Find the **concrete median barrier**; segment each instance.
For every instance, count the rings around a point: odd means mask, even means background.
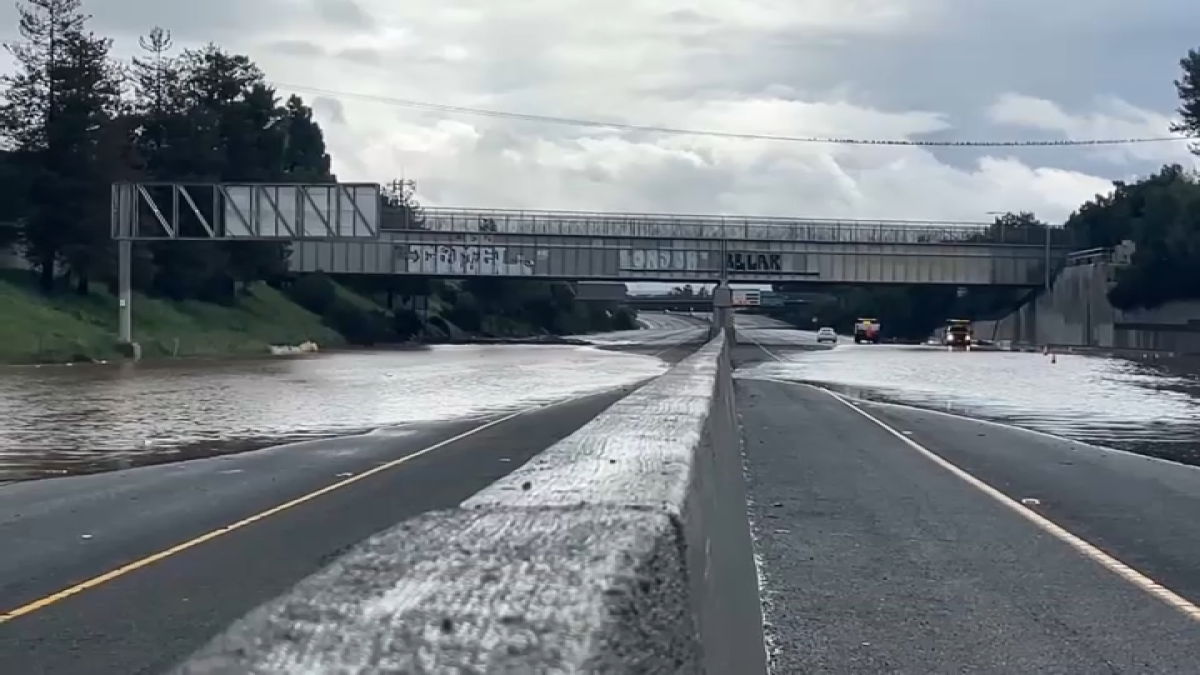
[[[281,597],[251,612],[171,672],[177,675],[320,673],[697,673],[761,675],[766,672],[760,603],[748,524],[728,346],[720,335],[691,356],[619,402],[526,465],[452,510],[425,514],[372,537]]]

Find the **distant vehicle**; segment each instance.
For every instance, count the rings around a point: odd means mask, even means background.
[[[827,342],[837,343],[837,335],[833,328],[827,326],[819,329],[817,333],[816,339],[818,343]]]
[[[880,325],[874,318],[859,318],[855,324],[854,335],[854,340],[856,344],[867,342],[877,344],[881,342],[881,336]]]
[[[947,323],[944,335],[944,344],[954,349],[970,349],[975,343],[972,326],[970,320],[956,319],[951,319]]]

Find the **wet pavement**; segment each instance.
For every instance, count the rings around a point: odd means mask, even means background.
[[[0,482],[115,469],[230,453],[288,442],[364,432],[401,433],[423,423],[476,416],[608,389],[655,376],[705,339],[707,316],[648,315],[650,329],[586,336],[598,346],[447,346],[413,350],[339,353],[251,360],[158,361],[135,364],[22,367],[0,371]],[[864,398],[898,402],[1015,424],[1073,439],[1200,465],[1200,379],[1194,372],[1175,375],[1170,365],[1082,355],[1060,354],[1054,364],[1040,354],[1000,352],[948,352],[937,347],[839,344],[836,348],[817,344],[812,331],[788,330],[767,317],[737,315],[740,345],[735,355],[742,376],[811,382]],[[764,348],[786,360],[782,364],[767,356]]]
[[[1069,354],[1057,355],[1053,361],[1043,354],[1008,352],[951,352],[939,347],[841,344],[835,349],[801,351],[764,345],[784,361],[766,357],[756,345],[741,346],[735,356],[741,364],[739,376],[813,383],[861,398],[902,403],[1020,426],[1076,440],[1200,466],[1200,381],[1195,376],[1175,374],[1163,367],[1121,359]]]
[[[134,364],[22,367],[0,370],[0,482],[108,470],[223,454],[287,442],[364,432],[405,433],[414,425],[516,409],[632,384],[665,371],[668,361],[653,354],[671,351],[668,339],[639,354],[584,347],[554,346],[446,346],[416,350],[336,353],[267,359],[150,361]]]
[[[637,329],[596,334],[573,335],[567,337],[585,340],[595,345],[610,348],[649,348],[675,345],[682,341],[702,341],[706,339],[710,324],[706,316],[698,313],[644,313],[638,317],[638,322],[641,327]]]
[[[737,407],[741,419],[750,517],[755,538],[767,647],[775,673],[928,675],[934,673],[1096,675],[1197,673],[1197,624],[1190,603],[1200,602],[1200,525],[1193,515],[1200,506],[1200,470],[912,407],[842,401],[811,387],[743,378],[736,383]],[[1165,588],[1178,595],[1169,600],[1155,595]]]
[[[0,671],[4,675],[147,675],[163,673],[243,615],[326,566],[371,535],[428,511],[454,508],[588,422],[631,390],[626,387],[518,414],[423,425],[412,433],[342,437],[125,471],[12,483],[0,488]]]

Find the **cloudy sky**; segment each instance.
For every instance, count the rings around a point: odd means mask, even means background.
[[[780,135],[927,139],[1020,139],[1164,136],[1176,103],[1173,82],[1186,49],[1200,46],[1200,4],[1192,0],[790,0],[300,0],[84,0],[97,31],[112,36],[121,55],[136,52],[138,35],[157,23],[171,30],[180,47],[212,41],[251,55],[277,83],[345,92],[536,114],[685,128]],[[417,180],[421,199],[429,205],[733,213],[819,217],[986,220],[988,211],[1029,210],[1056,221],[1114,180],[1150,171],[1165,161],[1192,162],[1184,144],[1168,143],[1112,149],[870,148],[624,132],[438,113],[339,96],[307,96],[325,128],[340,179],[386,181],[402,175]],[[7,2],[0,15],[10,40],[15,12]]]

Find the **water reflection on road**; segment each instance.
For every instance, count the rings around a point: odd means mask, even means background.
[[[363,352],[256,360],[145,362],[135,365],[11,368],[0,373],[0,481],[214,454],[286,440],[295,440],[410,423],[451,419],[486,412],[511,409],[625,385],[665,371],[664,361],[648,356],[576,347],[540,346],[449,346],[416,351]]]
[[[741,374],[818,383],[856,395],[911,404],[1015,424],[1069,438],[1200,465],[1200,380],[1174,375],[1131,361],[1080,355],[1058,355],[1055,362],[1040,354],[1009,352],[949,352],[936,347],[864,346],[845,345],[831,350],[783,354],[785,362],[763,362],[747,367]]]

